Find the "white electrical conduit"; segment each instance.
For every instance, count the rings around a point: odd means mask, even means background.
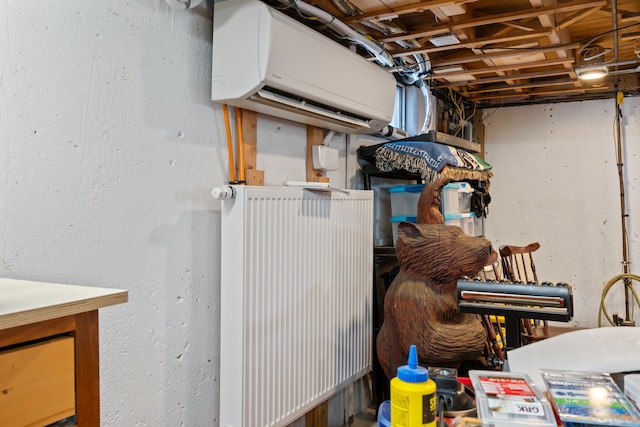
[[[386,67],[390,67],[394,65],[393,58],[385,49],[337,19],[337,18],[321,9],[299,0],[279,0],[280,2],[289,6],[295,6],[301,11],[316,18],[329,27],[359,44],[376,57],[376,60]]]
[[[420,134],[427,133],[429,124],[431,120],[432,111],[430,94],[426,84],[425,84],[423,80],[419,80],[417,84],[416,84],[420,89],[425,101],[425,116],[424,121],[422,127],[418,133]]]
[[[412,84],[419,80],[421,75],[428,71],[427,67],[430,63],[428,56],[425,54],[415,54],[414,56],[418,70],[405,74],[405,67],[397,67],[398,72],[403,72],[402,79],[406,84]],[[394,24],[393,21],[382,21],[375,19],[370,19],[363,22],[363,25],[371,27],[384,34],[398,34],[404,32],[401,28]],[[348,0],[330,0],[332,4],[345,15],[350,16],[355,16],[364,13]],[[395,42],[403,48],[418,48],[422,45],[415,40],[404,40]]]
[[[330,130],[324,138],[321,144],[322,145],[328,146],[329,143],[334,136],[336,132],[332,130]]]

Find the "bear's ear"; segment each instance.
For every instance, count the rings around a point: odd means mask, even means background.
[[[417,226],[413,223],[405,222],[400,222],[398,225],[398,231],[403,233],[406,237],[414,238],[419,237],[422,235],[420,231]]]

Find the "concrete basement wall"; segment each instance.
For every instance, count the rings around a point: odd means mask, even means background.
[[[0,274],[4,277],[128,289],[130,303],[100,310],[102,426],[208,426],[216,416],[218,364],[219,207],[210,196],[210,187],[225,180],[223,145],[224,128],[219,110],[214,108],[210,99],[210,20],[193,13],[173,13],[163,1],[121,2],[86,1],[78,2],[0,2],[0,133],[1,143]]]
[[[205,13],[171,11],[162,0],[127,2],[82,1],[78,2],[0,2],[0,277],[128,289],[130,302],[100,311],[102,426],[218,426],[220,204],[209,196],[211,188],[228,181],[225,132],[221,108],[210,101],[211,22]],[[514,108],[487,112],[487,158],[494,165],[493,200],[488,232],[495,243],[540,240],[543,245],[538,268],[543,278],[574,283],[580,304],[597,301],[600,285],[619,270],[617,192],[611,136],[613,119],[611,103],[595,102],[562,106]],[[304,180],[306,128],[259,117],[258,168],[266,170],[266,184],[278,185],[287,179]],[[349,155],[349,167],[329,175],[336,186],[353,186],[355,142],[337,135],[330,143]],[[627,146],[638,136],[637,100],[625,103]],[[573,189],[590,204],[557,200],[551,209],[546,199],[559,185]],[[570,164],[554,154],[566,144],[595,151],[583,159],[583,149]],[[634,157],[629,159],[630,183],[637,186],[637,143]],[[594,306],[588,312],[578,307],[580,324],[593,323]],[[338,405],[330,405],[332,417],[350,413]],[[521,178],[519,173],[530,166],[535,178]],[[637,211],[638,199],[629,186],[630,201]],[[551,223],[548,215],[564,224],[576,224],[575,229]],[[520,190],[534,183],[540,188],[531,192]],[[551,246],[557,256],[541,255]],[[639,228],[636,221],[631,227],[635,237]],[[512,153],[514,143],[524,151]]]
[[[485,155],[496,174],[491,183],[492,200],[485,232],[496,248],[505,244],[523,245],[538,240],[542,246],[535,256],[539,280],[555,282],[563,281],[573,285],[575,315],[573,324],[595,328],[603,287],[610,279],[622,273],[621,218],[614,124],[615,114],[615,100],[579,102],[494,109],[483,112],[486,129]],[[631,272],[637,275],[640,270],[640,98],[625,98],[622,108],[622,138],[624,150],[624,180],[628,218],[629,254]],[[623,287],[620,282],[610,292],[605,304],[609,313],[617,312],[624,317]]]
[[[128,289],[129,303],[100,310],[102,426],[218,426],[219,384],[220,202],[210,197],[211,188],[228,182],[227,146],[221,105],[211,102],[211,20],[206,10],[175,12],[161,0],[146,0],[135,2],[0,2],[0,276],[20,279]],[[258,167],[265,170],[266,185],[280,185],[287,180],[305,180],[306,127],[258,117]],[[333,425],[342,422],[346,412],[340,395],[329,407]],[[343,160],[347,144],[344,135],[337,135],[328,143],[340,149]],[[344,168],[329,175],[335,185],[345,187]]]

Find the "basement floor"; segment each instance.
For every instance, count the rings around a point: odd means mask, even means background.
[[[347,427],[378,427],[377,417],[376,416],[376,412],[374,408],[366,408],[354,417],[352,423],[347,425]]]

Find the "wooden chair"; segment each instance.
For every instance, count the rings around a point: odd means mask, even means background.
[[[533,258],[533,253],[537,251],[541,246],[537,241],[524,246],[505,245],[500,247],[499,250],[504,278],[513,282],[529,283],[539,285],[536,267]],[[546,320],[541,321],[533,319],[523,319],[523,329],[522,340],[524,344],[538,341],[572,331],[583,329],[578,327],[549,325]]]
[[[524,246],[505,245],[500,247],[499,250],[503,272],[503,277],[508,280],[515,282],[532,283],[539,284],[535,265],[532,254],[540,248],[538,241]]]
[[[489,367],[501,366],[505,359],[505,354],[503,349],[504,343],[504,326],[503,322],[498,316],[485,314],[477,315],[481,321],[487,333],[487,339],[485,351],[487,359],[487,363]],[[500,260],[497,260],[494,264],[483,268],[473,280],[499,282],[502,278]]]

